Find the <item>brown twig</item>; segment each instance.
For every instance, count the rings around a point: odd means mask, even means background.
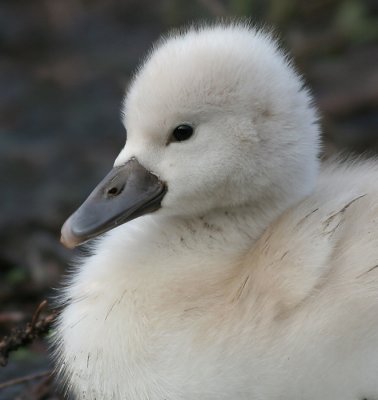
[[[55,391],[53,383],[53,377],[52,373],[48,374],[47,375],[38,380],[37,382],[32,385],[26,385],[23,392],[14,400],[58,400],[60,399],[59,395]]]
[[[26,345],[43,336],[49,331],[53,322],[57,315],[57,311],[55,310],[43,317],[40,316],[47,304],[46,299],[39,304],[33,316],[31,322],[26,325],[23,329],[14,329],[9,336],[3,337],[0,341],[0,366],[4,366],[7,364],[9,355],[11,352],[16,350],[20,347]]]
[[[42,378],[49,377],[51,373],[51,371],[46,371],[42,372],[28,375],[21,377],[12,379],[2,383],[0,383],[0,390],[7,388],[11,386],[22,384],[30,381]]]

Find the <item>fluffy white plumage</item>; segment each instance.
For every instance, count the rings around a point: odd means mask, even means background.
[[[76,399],[153,400],[279,400],[372,400],[378,398],[378,187],[378,165],[372,162],[322,166],[318,177],[318,127],[310,96],[288,61],[269,36],[242,24],[191,29],[167,38],[154,49],[138,72],[125,100],[125,124],[128,134],[127,144],[115,162],[119,166],[133,157],[167,183],[168,189],[160,210],[116,228],[94,244],[93,254],[80,262],[63,296],[66,306],[57,325],[57,367],[65,380],[69,391]],[[166,145],[172,130],[183,122],[195,126],[195,134],[188,141]]]

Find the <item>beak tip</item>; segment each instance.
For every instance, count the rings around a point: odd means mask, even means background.
[[[79,245],[81,242],[73,233],[71,227],[71,222],[69,218],[64,224],[62,228],[61,233],[60,241],[66,248],[71,249],[72,249]]]
[[[63,235],[61,235],[60,240],[61,244],[65,247],[69,249],[72,249],[76,246],[71,244],[70,244]]]

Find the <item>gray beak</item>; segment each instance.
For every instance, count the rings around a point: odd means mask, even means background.
[[[166,185],[153,174],[145,169],[136,159],[132,159],[124,165],[113,168],[110,172],[93,191],[77,211],[72,215],[68,219],[63,225],[61,233],[61,241],[67,248],[72,248],[86,241],[112,229],[117,226],[143,215],[155,211],[160,208],[162,200],[167,190]]]

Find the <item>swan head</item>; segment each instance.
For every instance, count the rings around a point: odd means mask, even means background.
[[[171,216],[200,216],[217,209],[254,206],[263,213],[270,208],[287,207],[305,196],[313,189],[318,169],[319,132],[311,97],[291,64],[270,35],[242,24],[194,28],[181,33],[173,34],[156,45],[138,71],[126,95],[123,110],[123,121],[127,131],[126,145],[116,159],[113,170],[63,227],[63,241],[70,247],[129,220],[150,212]]]

